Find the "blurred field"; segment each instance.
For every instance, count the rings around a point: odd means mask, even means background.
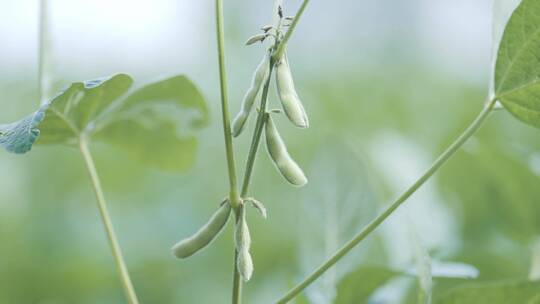
[[[267,206],[270,215],[267,221],[250,212],[255,275],[245,288],[245,303],[269,303],[302,277],[364,225],[395,196],[408,186],[477,114],[488,94],[492,48],[491,1],[412,1],[368,0],[364,1],[312,1],[289,46],[289,57],[299,92],[311,117],[311,129],[298,131],[282,118],[278,126],[292,154],[307,171],[310,182],[306,188],[292,190],[278,175],[264,151],[259,155],[251,193]],[[92,147],[127,263],[142,303],[225,303],[229,301],[233,255],[231,226],[209,249],[189,260],[177,261],[170,254],[171,245],[203,224],[228,190],[219,107],[218,78],[212,1],[171,1],[91,1],[52,0],[54,76],[60,87],[70,82],[121,72],[131,73],[139,83],[174,74],[187,74],[198,84],[208,100],[212,118],[211,126],[199,133],[200,150],[194,167],[181,175],[152,170],[126,158],[117,150],[96,144]],[[538,131],[511,118],[505,111],[498,111],[469,143],[387,223],[306,294],[309,303],[328,303],[338,278],[362,265],[377,265],[399,270],[415,268],[411,231],[435,261],[467,263],[480,271],[477,280],[526,279],[530,273],[532,249],[540,234],[540,144]],[[0,152],[0,303],[123,303],[123,296],[96,207],[93,192],[78,152],[69,148],[40,146],[23,157]],[[0,122],[17,120],[38,106],[36,55],[37,2],[0,0],[0,93]],[[228,67],[232,112],[236,112],[253,70],[262,54],[261,47],[243,47],[244,40],[268,22],[273,1],[225,1]],[[391,281],[372,303],[414,303],[416,280],[410,277]],[[249,132],[237,140],[237,157],[242,170],[254,121],[250,121]],[[465,280],[434,279],[435,296]],[[293,14],[301,1],[286,1],[286,14]],[[272,91],[271,105],[279,106]]]

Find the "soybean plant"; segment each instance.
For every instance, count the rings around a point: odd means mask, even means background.
[[[303,171],[289,154],[284,141],[280,135],[271,115],[283,112],[294,126],[306,129],[309,125],[306,111],[295,88],[291,71],[286,53],[286,45],[294,30],[308,2],[304,1],[296,17],[285,17],[282,1],[276,1],[273,12],[272,24],[261,27],[261,32],[247,39],[246,45],[259,44],[265,46],[261,61],[255,69],[249,87],[242,100],[239,112],[234,118],[231,128],[229,115],[226,76],[224,65],[224,52],[222,14],[222,0],[216,0],[216,14],[222,107],[223,125],[229,173],[230,190],[229,197],[224,201],[234,210],[235,218],[234,240],[235,248],[233,291],[233,303],[240,303],[242,281],[249,281],[253,272],[253,260],[250,252],[251,240],[246,214],[245,205],[249,204],[255,208],[266,218],[266,209],[263,204],[248,195],[251,177],[260,140],[264,130],[267,151],[276,168],[286,181],[295,186],[304,186],[308,181]],[[223,214],[223,204],[215,214],[222,214],[219,218],[215,215],[201,229],[192,236],[181,241],[173,247],[174,254],[180,258],[184,258],[205,247],[215,238],[224,227],[229,214]],[[232,138],[242,135],[258,97],[260,98],[254,130],[247,161],[241,191],[238,193]],[[274,70],[277,91],[283,110],[267,110],[268,94]]]

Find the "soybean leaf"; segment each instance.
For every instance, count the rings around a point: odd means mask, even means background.
[[[118,74],[113,76],[84,82],[75,82],[45,105],[37,112],[17,123],[0,126],[0,144],[9,151],[19,153],[27,152],[35,141],[40,144],[76,144],[82,135],[105,142],[124,150],[126,154],[153,166],[166,170],[183,170],[193,163],[197,145],[194,131],[208,124],[208,111],[204,98],[194,84],[186,76],[176,76],[144,86],[126,97],[122,98],[130,88],[133,82],[130,76],[123,74]]]
[[[147,85],[136,91],[121,102],[111,111],[109,119],[96,128],[95,138],[104,141],[124,150],[127,154],[139,160],[164,170],[183,170],[193,163],[197,147],[197,142],[193,132],[207,124],[209,119],[208,112],[204,98],[194,84],[186,76],[177,76]]]
[[[495,96],[505,107],[511,113],[519,119],[533,126],[540,127],[540,1],[534,0],[523,0],[513,13],[506,26],[498,51],[495,72]]]
[[[505,281],[507,282],[484,283],[473,283],[460,286],[453,289],[438,299],[437,304],[492,304],[521,303],[536,304],[540,303],[540,281]]]
[[[44,117],[44,107],[36,112],[14,123],[4,125],[0,125],[0,145],[8,151],[13,153],[20,154],[28,152],[40,134],[40,130],[37,127]]]
[[[90,133],[95,121],[110,107],[112,103],[129,89],[133,82],[130,76],[123,74],[118,74],[110,77],[82,82],[72,83],[69,87],[51,100],[46,107],[45,117],[39,127],[41,133],[37,143],[42,144],[72,144],[76,143],[83,132]]]
[[[339,283],[337,289],[337,296],[333,304],[347,304],[368,303],[369,298],[377,289],[396,276],[401,273],[386,268],[374,266],[365,266],[345,276]]]

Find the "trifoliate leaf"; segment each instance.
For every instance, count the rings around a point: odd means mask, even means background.
[[[508,111],[521,120],[536,127],[540,127],[540,0],[523,0],[513,13],[505,28],[498,52],[495,71],[495,91],[496,97],[505,107]]]

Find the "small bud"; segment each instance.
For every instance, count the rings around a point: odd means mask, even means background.
[[[267,34],[258,34],[251,37],[247,40],[245,44],[247,45],[251,45],[257,42],[261,42],[264,41],[267,36]]]

